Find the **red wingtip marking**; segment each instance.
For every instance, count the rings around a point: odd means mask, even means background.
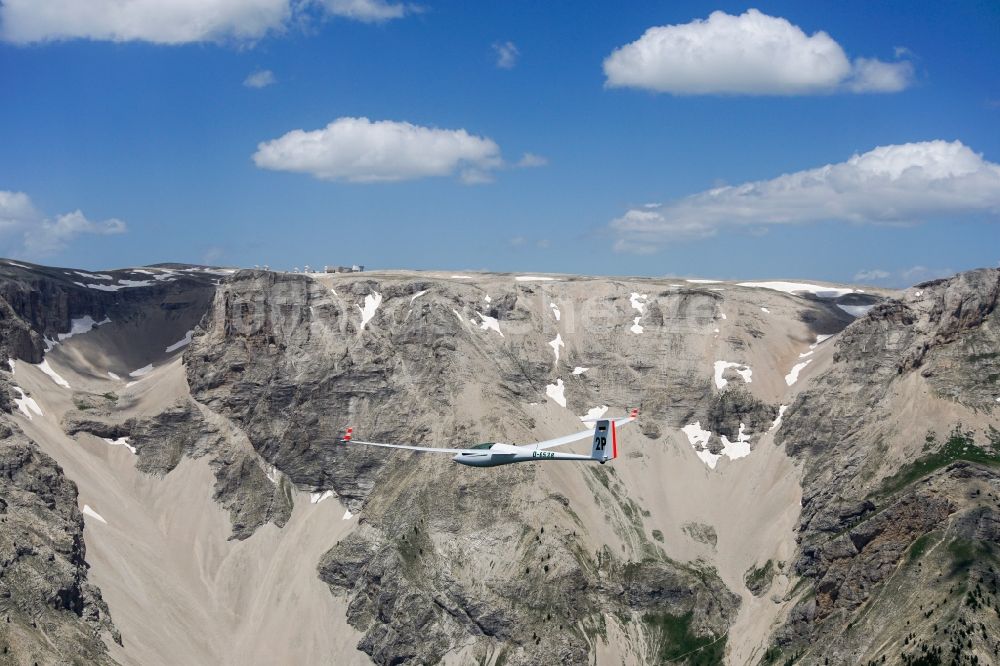
[[[631,410],[631,417],[635,418],[638,416],[639,410],[636,408],[635,408]]]
[[[617,458],[617,443],[615,422],[613,420],[611,424],[612,434],[613,452],[612,459]]]

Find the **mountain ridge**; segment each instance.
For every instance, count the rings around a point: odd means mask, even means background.
[[[938,432],[949,432],[960,421],[989,455],[990,381],[993,354],[997,271],[976,271],[898,292],[859,292],[822,285],[806,295],[728,282],[608,278],[393,272],[340,275],[160,268],[151,275],[110,271],[112,291],[80,286],[65,272],[26,280],[21,268],[0,268],[2,305],[18,316],[5,318],[0,344],[15,359],[12,379],[47,415],[25,425],[92,493],[92,445],[125,437],[136,452],[100,445],[149,492],[174,478],[208,479],[221,516],[228,514],[229,534],[197,534],[196,549],[226,538],[233,554],[282,546],[282,534],[301,533],[303,501],[313,514],[335,500],[347,511],[334,532],[342,535],[294,573],[295,584],[335,617],[309,620],[308,628],[342,623],[335,641],[352,640],[377,664],[474,659],[489,664],[549,661],[645,663],[680,656],[680,645],[694,646],[693,658],[753,664],[780,653],[811,664],[810,644],[843,661],[887,653],[899,640],[877,647],[831,635],[830,617],[852,617],[871,594],[831,580],[859,579],[858,564],[875,555],[897,563],[914,543],[952,516],[957,534],[980,534],[989,543],[988,523],[966,517],[989,508],[953,499],[869,499],[882,479],[900,473],[904,449],[888,457],[847,498],[831,494],[831,469],[847,469],[872,446],[881,425],[866,418],[868,406],[916,399]],[[613,410],[641,406],[641,423],[622,430],[622,457],[611,468],[523,466],[470,476],[437,457],[367,451],[337,442],[347,424],[375,440],[452,443],[504,439],[521,442],[558,434],[601,405]],[[115,659],[131,662],[132,636],[145,645],[147,630],[115,612],[129,595],[110,576],[101,576],[124,648],[109,644]],[[988,465],[968,461],[932,484],[948,497],[996,482]],[[258,620],[211,624],[222,644],[272,615],[262,606]],[[44,349],[83,316],[111,321]],[[45,358],[72,389],[60,387],[32,365]],[[850,431],[851,420],[864,424],[842,453],[828,443]],[[823,536],[846,528],[856,554]],[[909,527],[891,540],[872,518]],[[33,310],[18,284],[43,285]],[[123,549],[113,538],[99,543],[103,559]],[[867,384],[866,401],[836,392]],[[858,319],[840,306],[871,308]],[[885,589],[892,577],[871,580],[870,589]],[[969,378],[968,368],[985,369],[983,379]],[[84,538],[102,539],[88,521]],[[140,331],[156,331],[149,341],[133,339]],[[213,470],[191,476],[194,463]],[[221,595],[242,594],[239,582]],[[895,624],[881,633],[898,640]]]

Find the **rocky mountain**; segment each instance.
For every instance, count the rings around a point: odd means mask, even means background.
[[[3,389],[0,545],[0,645],[12,663],[275,663],[688,664],[847,663],[996,658],[997,473],[1000,352],[996,309],[1000,272],[984,269],[896,293],[805,283],[402,272],[332,275],[164,266],[94,273],[0,261],[0,349],[12,359]],[[641,420],[620,430],[620,458],[609,465],[537,463],[485,469],[457,466],[447,456],[390,451],[339,442],[347,426],[367,440],[458,446],[487,441],[530,442],[581,429],[580,416],[618,413],[639,406]]]
[[[880,304],[838,337],[832,367],[797,397],[776,439],[803,464],[803,507],[798,530],[800,549],[794,568],[801,577],[803,591],[777,641],[775,650],[818,660],[819,654],[841,663],[881,659],[929,663],[993,663],[1000,659],[997,588],[1000,547],[1000,420],[997,415],[1000,398],[1000,270],[983,270],[913,287],[899,298]],[[918,662],[938,656],[942,662]]]

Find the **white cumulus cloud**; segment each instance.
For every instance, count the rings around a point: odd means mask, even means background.
[[[306,173],[323,180],[357,182],[361,183],[409,180],[433,176],[446,176],[458,172],[465,183],[483,182],[490,179],[492,171],[503,166],[498,145],[491,139],[470,134],[464,129],[450,130],[425,127],[406,122],[386,121],[372,121],[367,118],[341,117],[322,129],[310,131],[295,129],[276,139],[260,143],[252,159],[259,168]]]
[[[243,83],[243,85],[250,88],[259,89],[272,85],[278,81],[271,70],[258,70],[247,76]]]
[[[292,14],[289,0],[4,0],[0,7],[0,35],[6,42],[27,43],[81,38],[122,42],[127,41],[145,41],[164,44],[173,44],[230,39],[253,40],[282,27]]]
[[[37,258],[53,255],[67,248],[70,243],[79,236],[86,234],[108,235],[124,233],[127,229],[125,222],[114,218],[97,222],[87,219],[80,210],[50,218],[46,217],[36,209],[27,194],[20,192],[0,191],[0,242],[7,252]]]
[[[282,32],[299,23],[331,16],[373,23],[399,18],[420,10],[416,6],[379,0],[3,0],[0,4],[0,40],[19,44],[78,39],[121,42],[143,41],[161,44],[176,44],[229,41],[252,42],[272,33]]]
[[[751,229],[779,224],[799,224],[823,221],[844,221],[854,223],[913,223],[945,216],[1000,215],[1000,165],[988,161],[959,141],[949,142],[939,140],[878,147],[866,153],[854,155],[847,161],[783,175],[773,179],[715,188],[652,208],[645,206],[629,210],[610,224],[618,237],[617,248],[623,251],[650,252],[669,241],[710,236],[725,228]]]
[[[503,69],[512,69],[515,65],[519,56],[519,51],[516,46],[511,40],[504,42],[498,42],[493,44],[494,51],[497,57],[496,66]]]
[[[905,88],[912,77],[912,65],[907,62],[883,62],[875,59],[859,58],[852,63],[838,43],[822,30],[808,36],[802,29],[783,18],[770,16],[751,8],[741,15],[735,16],[715,11],[706,19],[683,24],[651,27],[637,40],[616,49],[603,61],[607,86],[639,88],[682,95],[709,94],[776,95],[816,94],[842,90],[858,92],[894,92]]]

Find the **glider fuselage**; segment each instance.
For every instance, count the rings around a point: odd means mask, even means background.
[[[543,450],[532,446],[519,446],[501,443],[496,443],[487,448],[477,449],[457,454],[452,459],[457,463],[469,466],[488,467],[524,462],[559,460],[596,460],[592,456]]]

